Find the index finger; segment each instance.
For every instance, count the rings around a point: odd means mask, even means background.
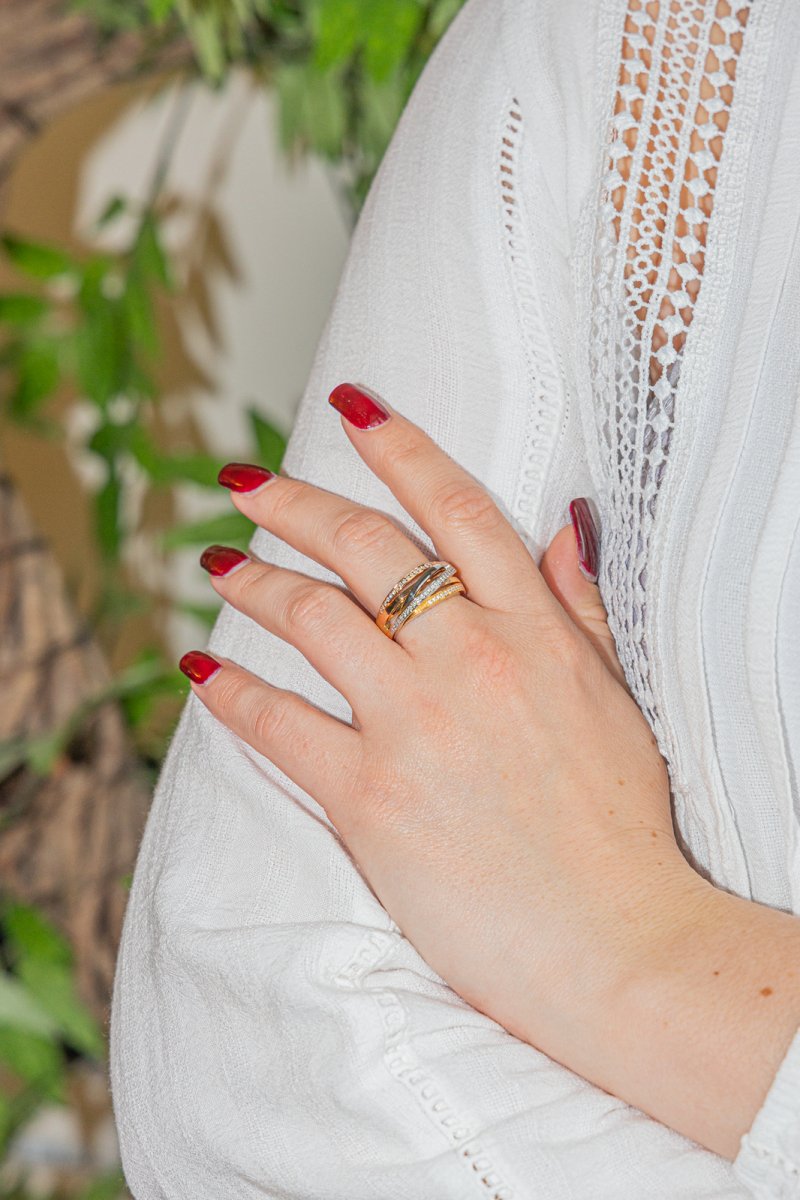
[[[333,389],[328,401],[344,417],[343,426],[361,458],[390,489],[410,515],[430,537],[440,558],[454,563],[470,598],[483,606],[504,611],[530,611],[531,604],[552,604],[552,597],[522,539],[507,520],[483,485],[442,450],[425,431],[360,387],[345,382]]]

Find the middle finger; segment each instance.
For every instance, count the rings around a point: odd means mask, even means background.
[[[221,484],[231,489],[235,504],[247,517],[339,575],[374,618],[388,592],[401,577],[428,558],[389,516],[313,485],[247,465],[233,463],[223,468],[219,477]],[[397,637],[405,637],[405,625]]]

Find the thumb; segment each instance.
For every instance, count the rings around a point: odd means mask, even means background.
[[[607,620],[607,615],[596,580],[598,572],[600,543],[598,529],[590,507],[585,497],[572,500],[569,506],[571,523],[558,531],[542,557],[540,569],[547,585],[570,617],[587,637],[612,673],[627,691],[627,684]]]

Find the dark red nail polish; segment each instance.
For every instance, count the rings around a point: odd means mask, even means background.
[[[599,553],[599,535],[595,521],[586,498],[578,498],[571,501],[569,510],[577,543],[579,565],[584,575],[590,582],[595,583],[598,577]]]
[[[237,463],[229,463],[222,468],[218,475],[218,482],[233,491],[244,493],[253,491],[275,477],[275,473],[256,465]]]
[[[200,558],[200,565],[208,571],[210,575],[217,577],[228,575],[234,568],[243,563],[249,561],[249,555],[234,548],[218,545],[212,545],[205,549]]]
[[[352,424],[361,430],[368,430],[383,424],[392,414],[373,397],[351,384],[343,383],[333,389],[329,397],[329,403]]]
[[[200,651],[189,651],[180,659],[179,666],[181,671],[191,680],[196,683],[205,684],[217,670],[221,668],[221,664],[210,655]]]

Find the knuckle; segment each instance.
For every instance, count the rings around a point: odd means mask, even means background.
[[[387,517],[374,510],[368,509],[357,509],[350,511],[338,521],[332,533],[331,545],[334,553],[337,557],[355,552],[370,554],[385,543],[390,536],[395,532],[395,528]]]
[[[275,695],[267,699],[261,698],[252,714],[248,727],[252,729],[256,746],[268,746],[285,741],[292,725],[290,696]]]
[[[302,584],[294,591],[286,603],[284,617],[284,624],[287,629],[312,633],[328,625],[332,619],[334,607],[338,599],[333,588],[326,584],[318,583]]]
[[[556,670],[562,674],[566,671],[574,674],[580,672],[585,664],[588,644],[584,635],[564,616],[563,620],[559,614],[559,619],[541,626],[539,631],[542,644],[547,650]]]
[[[523,674],[519,650],[492,629],[480,625],[468,632],[465,645],[465,657],[471,668],[478,676],[483,687],[501,687],[505,690],[521,686]]]
[[[248,608],[252,603],[251,597],[259,595],[268,567],[259,563],[252,562],[233,574],[230,580],[231,594],[236,597],[236,602],[244,608]]]
[[[434,495],[432,503],[434,518],[440,526],[453,531],[459,531],[467,528],[483,532],[491,531],[496,528],[500,519],[500,514],[494,502],[484,488],[477,484],[459,482],[446,484]]]
[[[291,513],[296,503],[302,496],[306,486],[301,482],[287,477],[281,477],[281,485],[270,492],[269,501],[269,518],[271,524],[283,525],[287,519],[291,519]]]
[[[419,428],[404,428],[396,427],[390,445],[386,444],[387,465],[391,465],[394,472],[403,473],[415,467],[421,451],[424,434]]]
[[[236,671],[221,671],[217,677],[214,701],[216,710],[228,714],[236,714],[240,712],[242,706],[243,694],[242,682]]]

